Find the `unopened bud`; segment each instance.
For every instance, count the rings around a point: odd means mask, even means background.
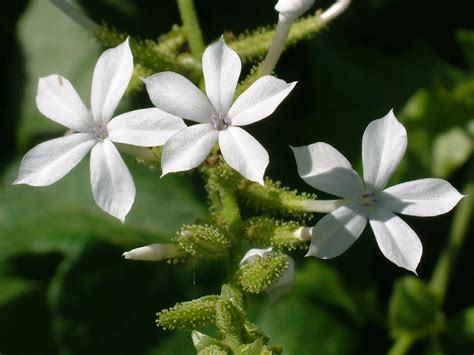
[[[179,256],[180,252],[178,247],[174,244],[153,244],[141,247],[122,253],[125,259],[139,260],[148,261],[158,261],[166,259],[170,259]]]

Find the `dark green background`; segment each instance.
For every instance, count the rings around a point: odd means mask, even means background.
[[[224,276],[219,263],[201,262],[177,266],[123,261],[121,253],[129,248],[170,239],[183,223],[192,223],[207,216],[202,182],[198,176],[170,176],[160,180],[158,173],[127,159],[137,186],[137,201],[124,227],[103,212],[92,202],[86,160],[62,181],[47,188],[10,187],[18,171],[19,159],[33,145],[65,132],[36,111],[34,99],[38,77],[58,72],[69,79],[88,104],[92,69],[102,49],[88,32],[63,15],[46,0],[10,2],[0,16],[1,57],[0,138],[0,351],[1,355],[84,354],[178,354],[193,353],[189,332],[164,332],[154,326],[155,312],[179,302],[218,291]],[[278,76],[288,81],[299,80],[298,86],[273,116],[248,129],[270,152],[269,176],[292,188],[312,192],[298,177],[294,160],[288,145],[306,145],[320,140],[332,144],[359,168],[362,133],[369,122],[392,110],[407,125],[409,141],[407,157],[390,183],[440,174],[461,189],[467,181],[468,163],[461,161],[448,170],[433,170],[433,144],[438,135],[454,127],[464,129],[474,118],[474,76],[472,64],[474,41],[463,50],[457,37],[458,30],[474,28],[474,16],[469,1],[355,0],[348,11],[322,34],[286,52],[277,68]],[[303,253],[293,253],[297,263],[297,282],[293,292],[272,306],[262,296],[249,299],[250,318],[262,326],[274,343],[284,344],[286,354],[382,354],[392,345],[385,315],[394,280],[409,273],[388,262],[379,251],[369,228],[346,254],[329,262],[303,258]],[[84,0],[77,2],[94,21],[111,23],[118,29],[143,38],[156,38],[180,20],[174,1],[152,1]],[[275,22],[274,0],[252,0],[230,1],[197,0],[197,8],[207,42],[213,41],[225,31],[239,32]],[[473,237],[467,239],[449,287],[445,308],[449,319],[474,303]],[[430,219],[405,218],[421,238],[425,250],[418,271],[421,280],[428,280],[447,236],[452,214]],[[445,354],[473,353],[474,339],[448,329],[440,338]],[[125,99],[119,110],[152,106],[144,92]],[[412,354],[431,353],[429,342],[419,342]],[[317,6],[326,7],[331,1],[317,1]],[[463,85],[468,88],[458,95],[456,90]]]

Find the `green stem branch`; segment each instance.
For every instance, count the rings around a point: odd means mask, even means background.
[[[178,5],[184,29],[186,33],[189,46],[194,57],[199,64],[205,47],[201,29],[199,23],[196,12],[193,0],[177,0]]]
[[[474,183],[471,182],[467,184],[463,192],[466,196],[457,208],[454,216],[447,243],[440,256],[435,267],[430,283],[430,287],[438,296],[441,302],[443,302],[445,298],[449,280],[455,266],[456,260],[463,242],[467,234],[470,222],[472,221],[473,207]]]

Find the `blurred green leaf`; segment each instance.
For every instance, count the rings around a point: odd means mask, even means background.
[[[343,280],[336,269],[319,261],[305,262],[303,269],[298,270],[298,274],[293,292],[299,296],[325,306],[349,316],[355,322],[360,324],[363,316],[358,310],[353,298],[353,292],[348,289]]]
[[[204,203],[199,200],[187,179],[175,176],[159,179],[158,173],[132,160],[126,160],[134,178],[137,189],[136,201],[124,225],[100,210],[93,200],[90,185],[88,162],[84,161],[62,180],[49,187],[41,188],[26,186],[10,186],[18,171],[18,163],[13,164],[7,171],[3,178],[4,182],[0,190],[0,258],[17,253],[58,251],[65,252],[72,251],[85,240],[99,238],[126,247],[133,247],[158,242],[169,241],[183,223],[192,223],[198,218],[206,218],[207,212]]]
[[[257,323],[270,337],[270,344],[283,344],[284,348],[284,353],[301,355],[330,354],[335,355],[342,354],[346,355],[355,353],[358,343],[357,331],[347,322],[335,316],[324,308],[304,301],[297,297],[288,297],[280,299],[277,303],[263,307]]]
[[[9,277],[0,277],[0,352],[3,354],[27,354],[50,355],[57,353],[49,326],[50,318],[44,294],[38,284],[20,279]],[[24,341],[26,337],[29,341]]]
[[[399,279],[395,284],[389,304],[388,317],[390,329],[393,336],[401,336],[408,335],[408,336],[420,338],[439,330],[443,325],[444,320],[439,300],[424,282],[414,277],[410,276]]]
[[[449,320],[446,328],[445,341],[452,353],[459,353],[457,354],[473,352],[474,346],[474,307],[471,307],[464,310]]]
[[[125,261],[121,255],[121,249],[108,243],[94,242],[77,249],[77,253],[66,258],[60,266],[58,272],[51,282],[48,294],[53,318],[53,330],[62,354],[82,354],[97,355],[110,354],[119,355],[144,354],[158,347],[170,333],[162,330],[155,325],[155,315],[156,311],[182,297],[186,290],[187,279],[179,266],[164,263],[152,263]],[[191,344],[188,333],[186,343]]]
[[[468,160],[472,153],[473,147],[472,139],[462,128],[455,127],[437,136],[434,141],[433,154],[433,173],[437,176],[446,178],[452,174],[455,170],[461,166]]]
[[[95,63],[100,53],[100,47],[95,41],[90,33],[60,11],[48,1],[40,0],[32,0],[18,23],[18,37],[23,54],[27,60],[25,69],[26,81],[23,85],[24,94],[20,103],[20,117],[15,118],[19,123],[17,138],[18,147],[22,150],[26,149],[32,137],[54,131],[68,130],[42,116],[36,107],[35,100],[38,78],[52,74],[60,74],[65,76],[72,84],[78,92],[86,105],[88,106],[92,75]]]

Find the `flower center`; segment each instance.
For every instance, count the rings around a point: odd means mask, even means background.
[[[102,141],[108,137],[108,132],[107,128],[100,125],[99,125],[90,131],[90,133],[95,136],[93,137],[98,141]]]
[[[224,130],[228,128],[231,124],[230,118],[224,113],[222,113],[212,114],[211,119],[213,128],[220,131],[220,130]]]
[[[371,208],[375,206],[377,201],[374,191],[366,191],[368,192],[363,192],[360,197],[360,204],[365,207]]]

